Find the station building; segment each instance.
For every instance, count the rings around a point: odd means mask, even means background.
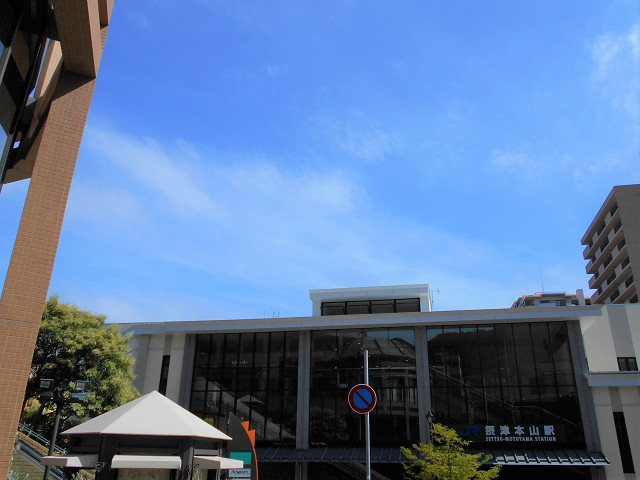
[[[640,305],[579,305],[433,312],[428,284],[389,287],[312,290],[313,316],[305,317],[121,324],[123,332],[131,334],[131,346],[135,359],[136,385],[143,394],[156,389],[223,431],[228,413],[233,413],[255,428],[261,478],[336,479],[364,478],[364,418],[349,409],[347,398],[350,388],[363,381],[363,353],[368,350],[370,383],[379,400],[371,415],[373,479],[402,478],[402,457],[399,447],[429,440],[429,418],[455,428],[463,438],[474,441],[470,449],[493,455],[492,462],[504,465],[500,478],[580,478],[617,479],[640,478],[636,472],[640,465],[640,374],[636,367],[640,344]]]

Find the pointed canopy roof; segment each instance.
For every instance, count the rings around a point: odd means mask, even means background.
[[[128,435],[151,436],[187,437],[193,437],[220,440],[232,440],[230,437],[156,391],[154,391],[64,432],[65,435]]]

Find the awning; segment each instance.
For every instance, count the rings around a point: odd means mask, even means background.
[[[44,456],[41,460],[41,464],[45,466],[68,468],[95,468],[98,459],[98,455],[88,454],[83,455],[66,455]]]
[[[483,453],[493,456],[492,460],[487,464],[496,465],[561,465],[579,467],[602,466],[608,466],[610,463],[603,453],[599,452],[590,452],[578,449],[478,449],[478,451],[471,453]]]
[[[180,469],[182,464],[180,456],[158,455],[114,455],[111,464],[111,468],[116,469]]]
[[[206,456],[194,455],[194,463],[197,463],[201,469],[215,470],[240,469],[244,467],[244,464],[242,460],[233,459],[217,456]]]
[[[611,463],[601,452],[592,452],[576,449],[487,449],[478,446],[477,452],[469,448],[468,453],[485,453],[493,457],[487,465],[564,465],[576,467],[607,466]],[[297,450],[293,448],[275,447],[257,449],[258,462],[299,462],[303,463],[314,462],[341,463],[364,463],[366,459],[365,449],[360,447],[334,447],[312,448],[305,450]],[[371,463],[405,463],[406,459],[399,448],[383,447],[371,448]]]

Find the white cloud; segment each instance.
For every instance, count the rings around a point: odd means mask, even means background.
[[[308,314],[309,307],[305,292],[310,288],[421,283],[430,283],[441,290],[439,308],[468,308],[486,306],[508,306],[521,291],[512,273],[523,269],[521,260],[510,259],[509,254],[474,239],[456,236],[411,219],[400,218],[393,210],[374,209],[364,188],[350,172],[284,168],[274,159],[245,155],[204,152],[186,144],[137,139],[120,132],[92,127],[83,163],[94,162],[94,168],[84,169],[70,203],[70,213],[81,216],[84,232],[67,233],[66,238],[77,237],[73,247],[87,250],[66,253],[64,241],[60,252],[67,262],[117,254],[83,272],[83,283],[101,293],[84,292],[84,296],[95,304],[85,307],[107,313],[113,321],[134,321],[208,318],[261,317],[264,312],[281,311],[283,315]],[[497,161],[512,166],[520,163],[519,155],[496,151]],[[102,225],[107,217],[109,228],[97,235],[90,222]],[[111,171],[114,180],[100,184],[104,170]],[[65,295],[58,285],[65,280],[58,276],[52,288]],[[186,215],[183,210],[197,211],[198,215]],[[80,235],[91,236],[83,245]]]
[[[592,82],[599,89],[601,94],[610,100],[615,107],[629,114],[637,117],[640,113],[640,17],[627,33],[620,34],[611,32],[598,36],[590,45],[591,53],[594,64],[594,70],[592,76]]]
[[[349,155],[366,160],[381,160],[398,148],[397,141],[393,135],[378,125],[375,121],[365,118],[359,114],[348,116],[347,120],[334,120],[322,121],[321,128],[333,144]]]
[[[140,185],[164,198],[166,205],[183,213],[210,214],[218,215],[222,213],[209,194],[203,187],[198,170],[198,165],[193,165],[193,151],[172,148],[164,149],[156,141],[149,139],[140,140],[107,130],[88,127],[84,137],[85,145],[97,152],[104,158],[123,169],[136,179]]]
[[[495,169],[506,170],[511,172],[518,171],[522,172],[524,176],[530,176],[533,171],[543,167],[540,163],[530,151],[530,147],[525,146],[518,150],[506,151],[498,148],[494,148],[490,156],[489,165]]]
[[[512,167],[523,166],[528,163],[527,158],[522,152],[506,152],[499,149],[494,149],[492,152],[490,162],[492,166],[497,167]]]

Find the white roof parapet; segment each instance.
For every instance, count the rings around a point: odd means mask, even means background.
[[[98,460],[98,454],[82,454],[80,455],[60,455],[46,456],[42,457],[41,462],[42,465],[62,468],[95,468]]]
[[[314,300],[330,301],[334,300],[338,301],[352,299],[377,299],[375,298],[392,299],[398,297],[403,298],[409,296],[418,296],[422,294],[430,293],[429,284],[415,284],[413,285],[379,286],[369,287],[356,287],[328,289],[319,289],[309,290],[310,298]]]
[[[154,391],[62,433],[66,435],[127,435],[150,436],[183,437],[193,437],[218,440],[232,440],[229,436],[204,421],[158,392]]]
[[[165,455],[128,455],[118,454],[113,456],[111,464],[111,468],[116,469],[160,469],[179,470],[182,466],[181,456]]]
[[[241,460],[232,459],[218,456],[205,456],[198,455],[194,456],[194,462],[197,462],[201,469],[215,470],[242,469],[244,466],[244,462]]]

